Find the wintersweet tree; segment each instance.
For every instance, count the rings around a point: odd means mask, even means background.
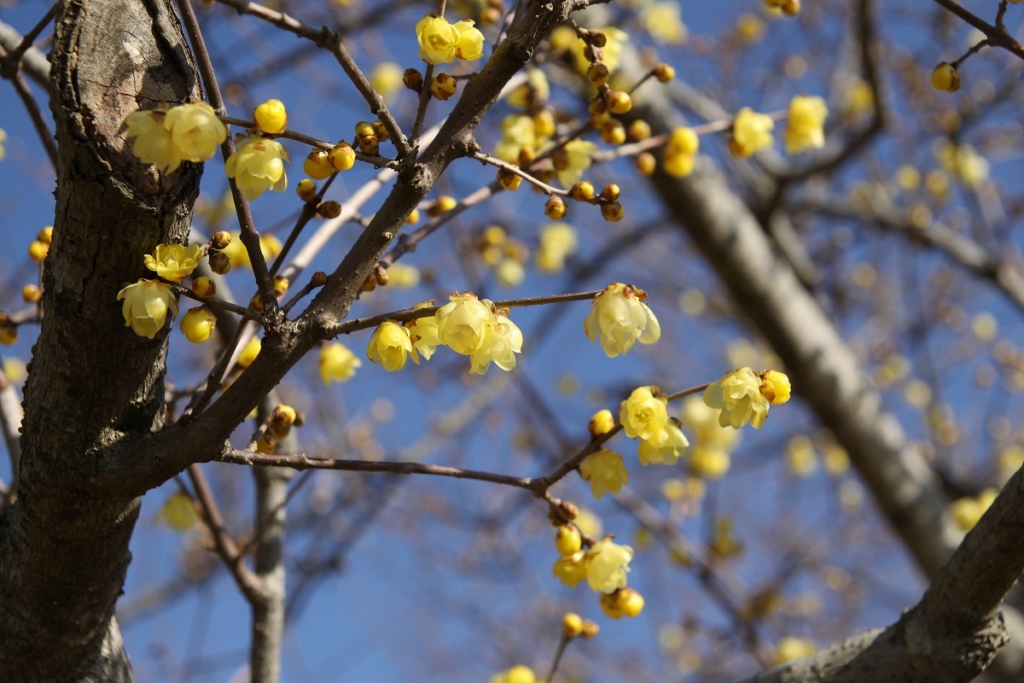
[[[357,675],[381,680],[411,675],[511,683],[584,680],[919,681],[1020,680],[1024,666],[1024,623],[1014,585],[1024,565],[1024,434],[1019,427],[1024,355],[1014,342],[1024,304],[1017,225],[1024,202],[1013,181],[1021,147],[1019,11],[1005,0],[974,13],[949,0],[880,8],[875,1],[751,0],[728,10],[654,0],[624,2],[310,2],[72,1],[16,4],[0,24],[0,72],[14,95],[0,117],[0,180],[11,260],[3,291],[0,420],[9,457],[0,498],[0,670],[5,681],[117,681],[199,677],[207,638],[221,648],[245,646],[224,665],[251,681],[307,680],[308,665],[289,651],[289,632],[306,652],[333,652],[340,631],[349,646],[314,675],[349,678],[343,667],[386,656]],[[144,623],[155,612],[179,624],[182,601],[196,595],[202,622],[227,613],[233,627],[188,638]],[[427,614],[414,618],[387,601],[404,589]],[[209,598],[218,584],[250,614]],[[374,598],[373,579],[386,581],[388,596]]]

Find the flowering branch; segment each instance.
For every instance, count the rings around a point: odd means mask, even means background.
[[[229,178],[229,184],[241,231],[240,238],[247,251],[263,304],[266,312],[272,315],[277,309],[277,301],[266,262],[263,256],[258,233],[256,229],[247,199],[238,188],[235,178]],[[189,36],[196,59],[196,63],[204,84],[210,102],[217,114],[223,115],[227,113],[226,108],[207,49],[190,0],[177,0],[183,24]],[[221,149],[225,162],[235,151],[234,142],[229,134],[221,145]]]

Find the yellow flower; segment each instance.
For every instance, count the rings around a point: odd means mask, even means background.
[[[255,134],[244,140],[226,162],[225,169],[229,178],[234,178],[239,189],[251,202],[268,190],[283,192],[287,189],[287,178],[284,167],[284,160],[291,161],[287,151],[278,141]]]
[[[184,532],[193,529],[198,519],[198,513],[194,501],[186,494],[182,492],[177,492],[168,497],[155,518],[155,523],[164,522],[172,529],[179,532]]]
[[[419,55],[424,62],[432,64],[450,63],[455,59],[461,33],[445,19],[434,14],[428,14],[418,22],[415,29],[419,46]]]
[[[627,582],[626,575],[629,570],[628,565],[634,554],[631,547],[616,544],[609,538],[605,538],[592,546],[586,555],[586,572],[588,584],[594,592],[605,593],[611,593],[618,589],[625,588]]]
[[[591,156],[597,149],[597,145],[588,141],[572,140],[563,147],[564,168],[556,168],[556,174],[559,181],[565,188],[569,188],[581,179],[583,171],[591,166]]]
[[[791,384],[787,375],[781,372],[772,370],[761,373],[762,382],[761,389],[762,395],[773,405],[782,404],[788,402],[791,397]]]
[[[573,588],[587,578],[587,564],[586,560],[587,554],[583,551],[579,551],[571,555],[561,557],[553,564],[552,573],[560,582],[569,587]]]
[[[578,528],[574,525],[559,525],[556,530],[555,546],[561,556],[570,556],[580,551],[582,542],[582,537]]]
[[[321,349],[319,357],[319,370],[322,381],[325,385],[329,385],[333,382],[345,382],[353,376],[357,368],[361,367],[361,361],[350,349],[338,342],[333,342],[324,345]]]
[[[961,78],[956,68],[948,62],[940,62],[934,69],[931,75],[931,82],[934,88],[941,91],[952,93],[958,91],[961,85]]]
[[[727,473],[731,466],[731,458],[729,453],[723,449],[712,446],[701,446],[697,445],[691,450],[689,458],[689,469],[693,475],[707,479],[719,479]]]
[[[593,496],[598,499],[602,498],[607,492],[618,493],[624,485],[628,485],[628,474],[620,454],[604,449],[600,449],[585,458],[579,467],[581,478],[590,483]]]
[[[438,326],[436,317],[429,316],[405,323],[410,332],[410,337],[414,350],[423,356],[424,360],[429,360],[438,346],[442,344],[438,334]],[[434,301],[427,301],[416,305],[415,308],[420,308],[432,306]]]
[[[479,300],[475,294],[467,292],[463,294],[454,293],[450,297],[450,302],[436,312],[435,317],[440,341],[458,353],[468,356],[482,347],[490,330],[490,325],[495,317],[490,307]]]
[[[415,266],[398,262],[391,265],[387,268],[388,278],[388,286],[393,289],[409,289],[414,287],[420,283],[420,270]]]
[[[984,490],[975,497],[963,497],[953,502],[949,508],[954,521],[959,528],[965,532],[973,528],[992,504],[998,495],[998,490],[991,488]]]
[[[494,156],[509,163],[518,163],[520,153],[524,148],[535,149],[542,141],[536,136],[536,128],[534,120],[531,116],[514,114],[505,117],[502,121],[502,138],[494,149]]]
[[[566,257],[576,252],[578,245],[577,235],[574,227],[564,222],[555,222],[542,227],[539,233],[539,240],[540,246],[536,256],[536,266],[542,273],[554,273],[562,270]]]
[[[761,392],[761,379],[751,368],[745,367],[728,372],[719,380],[710,384],[704,393],[703,400],[709,407],[720,409],[719,423],[722,427],[729,426],[738,429],[749,422],[759,429],[763,426],[769,410],[769,401]]]
[[[519,86],[512,91],[505,101],[511,106],[523,108],[528,108],[536,104],[542,104],[550,98],[550,87],[545,73],[540,69],[528,68],[527,83]]]
[[[645,302],[646,291],[620,283],[613,283],[593,299],[591,310],[584,322],[584,329],[588,338],[591,342],[599,340],[602,348],[609,358],[626,354],[638,340],[645,345],[653,344],[660,339],[660,324]]]
[[[151,111],[138,111],[128,115],[126,122],[128,126],[127,137],[135,138],[132,148],[133,154],[144,163],[156,165],[162,172],[169,173],[175,171],[184,159],[182,153],[174,143],[169,129],[163,125],[167,112],[153,110]]]
[[[816,645],[811,641],[806,639],[791,637],[785,637],[780,640],[772,660],[773,665],[778,665],[790,661],[806,657],[814,653],[817,649]]]
[[[624,616],[634,618],[642,612],[645,600],[640,593],[630,588],[626,588],[610,594],[601,594],[599,603],[605,615],[613,619],[617,620]]]
[[[537,683],[537,679],[535,674],[532,669],[524,665],[517,665],[503,672],[499,672],[488,679],[488,683]]]
[[[774,127],[774,122],[770,116],[763,114],[759,114],[748,108],[744,107],[739,112],[734,120],[729,148],[734,156],[742,158],[748,157],[758,151],[773,146],[773,137],[771,133]]]
[[[286,130],[287,124],[287,112],[284,103],[278,99],[270,99],[257,106],[254,111],[254,120],[258,129],[263,133],[274,135],[282,133]]]
[[[189,276],[198,264],[198,260],[204,254],[201,245],[194,244],[187,247],[176,244],[157,244],[153,255],[148,254],[144,255],[144,261],[147,268],[152,271],[156,272],[159,277],[176,282],[182,282]]]
[[[690,444],[674,419],[670,419],[665,425],[648,439],[641,439],[639,447],[638,456],[642,464],[646,466],[652,463],[670,465],[675,464]]]
[[[592,436],[596,437],[607,433],[615,427],[615,420],[610,410],[606,409],[602,409],[593,415],[588,424],[588,430]]]
[[[668,423],[667,404],[665,399],[652,393],[652,387],[646,386],[635,389],[627,399],[620,405],[619,420],[627,436],[631,438],[650,439]]]
[[[688,30],[681,20],[681,8],[677,2],[655,2],[644,7],[640,14],[640,18],[646,30],[655,41],[668,44],[681,45],[685,43],[688,37]]]
[[[169,309],[172,318],[179,313],[175,295],[170,286],[162,282],[141,279],[137,282],[127,286],[118,292],[117,300],[125,300],[121,310],[127,325],[138,335],[152,339],[163,328]]]
[[[261,339],[254,337],[249,341],[244,349],[243,349],[236,362],[240,367],[245,368],[249,367],[261,351]]]
[[[664,152],[663,167],[666,173],[675,177],[685,177],[692,173],[696,154],[699,149],[699,138],[694,130],[688,127],[680,127],[672,131]]]
[[[497,312],[485,326],[485,335],[482,345],[470,354],[471,374],[485,374],[491,362],[503,370],[509,371],[515,367],[516,361],[515,354],[521,352],[523,337],[520,329],[509,318],[505,313]],[[488,300],[484,300],[484,304],[493,309],[493,304]]]
[[[740,439],[740,433],[733,429],[721,426],[719,422],[719,412],[707,406],[701,398],[693,396],[687,399],[683,404],[682,417],[682,424],[694,439],[696,447],[711,447],[720,449],[728,452],[735,448]]]
[[[193,343],[203,343],[209,339],[216,324],[216,317],[212,310],[204,306],[191,309],[182,317],[179,326],[180,330],[189,341]]]
[[[377,364],[383,365],[386,370],[393,372],[403,368],[408,355],[412,354],[414,362],[419,363],[411,342],[409,330],[398,323],[393,321],[387,321],[378,326],[367,347],[367,353],[369,360]]]
[[[988,161],[982,156],[970,145],[956,145],[947,139],[941,139],[934,145],[934,152],[937,159],[945,170],[956,177],[969,189],[976,189],[988,178],[990,165]]]
[[[483,56],[483,48],[484,36],[475,26],[475,22],[470,19],[463,19],[453,25],[458,35],[457,45],[455,51],[455,56],[461,60],[471,61],[479,59]]]
[[[796,96],[790,102],[787,126],[783,135],[788,155],[792,155],[808,149],[819,149],[825,145],[823,125],[828,113],[827,105],[821,97]]]
[[[382,97],[386,99],[400,90],[403,85],[403,70],[399,65],[393,62],[383,62],[376,65],[370,74],[369,78],[371,85]]]
[[[195,162],[200,162],[212,158],[227,136],[227,130],[224,124],[217,118],[213,108],[205,102],[197,102],[172,107],[166,114],[163,121],[163,127],[170,131],[172,142],[184,160]]]

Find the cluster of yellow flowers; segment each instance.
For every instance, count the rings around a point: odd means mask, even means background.
[[[604,613],[615,620],[623,616],[634,617],[640,614],[644,605],[644,599],[637,591],[627,588],[627,576],[629,565],[634,553],[631,547],[614,543],[611,535],[593,543],[584,550],[582,535],[574,523],[558,526],[556,533],[556,547],[561,555],[552,568],[552,574],[568,587],[574,587],[585,580],[593,591],[600,594],[600,603]]]
[[[429,360],[437,346],[443,345],[470,358],[470,374],[485,374],[491,362],[507,372],[516,366],[515,354],[521,352],[523,340],[521,330],[509,319],[507,309],[497,309],[489,299],[480,300],[474,293],[452,294],[449,303],[438,309],[434,316],[421,317],[404,325],[389,320],[378,326],[367,347],[367,356],[372,362],[382,365],[389,371],[397,371],[404,367],[407,358],[411,356],[414,363],[419,363],[419,354]],[[423,302],[419,307],[431,306],[433,302]]]
[[[134,139],[133,152],[142,162],[155,164],[162,172],[172,172],[178,168],[182,161],[201,162],[210,159],[227,136],[227,130],[217,117],[212,107],[204,101],[176,106],[169,109],[137,111],[128,116],[126,122],[128,126],[127,136]]]
[[[526,275],[524,264],[529,259],[529,249],[524,243],[507,233],[504,228],[498,225],[491,225],[482,230],[475,242],[475,248],[484,265],[494,270],[498,283],[503,287],[509,288],[518,286],[522,283]]]
[[[645,302],[647,295],[645,291],[627,284],[613,283],[593,299],[591,311],[584,322],[584,329],[588,338],[591,342],[599,340],[602,348],[609,357],[624,355],[631,349],[636,341],[646,345],[659,341],[661,332],[660,325],[656,317]]]
[[[828,115],[828,108],[822,98],[802,95],[791,99],[788,112],[787,126],[783,134],[787,152],[790,156],[810,149],[821,149],[824,145],[824,122]],[[739,158],[746,158],[761,150],[771,147],[775,143],[772,133],[774,122],[771,116],[754,112],[751,108],[743,107],[737,114],[733,123],[729,145],[730,153]]]
[[[456,59],[470,61],[478,59],[483,56],[483,48],[484,36],[475,26],[471,19],[464,19],[453,24],[449,23],[446,19],[435,14],[428,14],[418,22],[415,29],[419,46],[419,54],[425,63],[434,65],[452,62]]]
[[[509,163],[523,165],[534,158],[536,154],[548,141],[555,131],[554,119],[549,114],[544,116],[543,112],[532,116],[524,114],[512,114],[505,117],[501,123],[502,137],[493,150],[494,156]]]
[[[576,252],[578,245],[577,233],[574,227],[564,222],[555,222],[542,227],[538,234],[539,248],[535,256],[535,264],[542,273],[552,274],[561,271],[564,267],[566,258]]]
[[[693,171],[695,156],[699,149],[699,138],[693,129],[688,127],[680,127],[672,131],[664,151],[664,157],[663,166],[666,173],[675,177],[685,177]]]
[[[181,283],[192,273],[207,250],[205,246],[197,245],[158,244],[152,254],[144,254],[144,265],[161,279],[142,279],[118,291],[117,300],[123,300],[122,311],[126,326],[130,327],[138,335],[153,339],[157,333],[163,329],[168,313],[174,318],[178,313],[177,293],[171,283]],[[206,305],[191,309],[181,320],[180,329],[187,339],[194,343],[202,343],[208,340],[216,324],[216,316]],[[214,297],[216,287],[207,276],[193,279],[192,293],[195,298],[204,301]],[[219,233],[211,243],[211,254],[219,253],[215,247],[225,245],[230,238],[226,233]]]
[[[791,392],[791,386],[788,377],[783,373],[773,370],[757,373],[748,367],[743,367],[726,373],[720,380],[710,383],[703,395],[703,400],[709,407],[720,410],[719,423],[722,427],[730,426],[737,429],[748,423],[759,429],[764,425],[770,405],[788,402]]]

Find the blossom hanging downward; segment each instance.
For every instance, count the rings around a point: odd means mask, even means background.
[[[368,344],[367,351],[368,358],[373,362],[384,366],[386,370],[393,372],[403,368],[407,357],[411,354],[414,362],[418,364],[418,358],[411,342],[409,330],[395,321],[386,321],[377,328]]]
[[[774,120],[769,115],[756,113],[750,108],[744,107],[738,113],[734,121],[732,129],[732,136],[729,142],[729,149],[733,156],[744,158],[748,157],[758,151],[772,146],[773,140],[772,131],[774,127]]]
[[[597,499],[601,498],[607,493],[618,493],[624,485],[628,485],[628,474],[620,454],[604,449],[599,449],[584,459],[579,468],[581,478],[590,483],[593,496]]]
[[[226,139],[227,129],[217,118],[213,108],[205,102],[196,102],[173,107],[166,111],[160,110],[137,111],[129,115],[126,120],[128,127],[127,136],[135,139],[132,149],[135,156],[145,163],[155,164],[162,172],[172,172],[178,168],[182,161],[200,162],[210,159],[216,152],[218,146]]]
[[[494,319],[487,324],[484,341],[480,348],[470,354],[471,374],[485,374],[491,362],[503,370],[510,371],[516,366],[516,359],[514,354],[521,353],[523,338],[521,331],[509,318],[507,308],[494,312]],[[490,301],[484,299],[484,303],[493,306]]]
[[[117,299],[124,300],[122,311],[126,326],[130,326],[137,335],[152,339],[164,326],[168,310],[170,310],[172,318],[179,313],[175,295],[170,286],[161,282],[142,279],[135,283],[127,286],[118,292]]]
[[[609,357],[627,354],[637,340],[646,345],[652,344],[660,340],[660,323],[645,302],[647,295],[644,290],[620,283],[613,283],[593,299],[591,312],[583,323],[588,339],[593,342],[600,338],[600,344]]]
[[[321,378],[325,385],[329,385],[333,382],[344,382],[351,378],[362,363],[350,349],[338,342],[333,342],[324,345],[321,349],[319,359],[319,370]]]
[[[790,384],[787,376],[783,373],[775,371],[767,371],[759,375],[747,366],[725,374],[722,379],[710,384],[703,394],[704,401],[709,407],[720,409],[719,422],[722,427],[731,426],[738,429],[749,422],[757,429],[763,427],[771,404],[785,403],[790,397]]]
[[[627,581],[626,575],[629,570],[628,565],[634,555],[631,547],[616,544],[609,538],[605,538],[593,545],[586,555],[586,567],[588,584],[594,592],[605,593],[611,593],[618,589],[625,588]]]
[[[287,188],[287,178],[284,167],[283,160],[291,161],[287,151],[278,141],[255,134],[240,140],[238,148],[226,161],[225,168],[228,177],[235,179],[238,189],[251,201],[257,199],[267,189],[283,193]]]
[[[646,466],[653,463],[657,464],[674,465],[689,446],[689,441],[682,432],[678,423],[675,419],[669,419],[665,426],[658,430],[648,439],[641,439],[639,447],[638,456],[642,464]]]

